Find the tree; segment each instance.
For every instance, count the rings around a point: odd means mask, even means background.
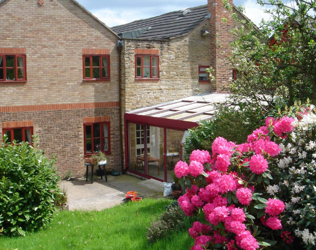
[[[312,0],[297,0],[285,3],[279,0],[258,0],[259,4],[265,7],[266,11],[271,15],[270,21],[262,21],[258,29],[253,25],[243,25],[243,27],[234,29],[233,32],[236,38],[232,44],[232,53],[228,60],[232,67],[237,73],[237,79],[231,82],[231,91],[237,99],[243,98],[252,102],[260,106],[264,103],[268,104],[267,107],[275,107],[275,101],[277,97],[285,101],[287,105],[291,105],[297,100],[305,100],[308,98],[316,105],[316,21],[315,16],[316,2]]]

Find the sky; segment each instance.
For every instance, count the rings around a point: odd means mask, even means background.
[[[169,12],[207,4],[207,0],[77,0],[78,2],[108,26],[111,27],[131,22],[135,20],[143,19],[163,14]],[[234,0],[234,4],[238,6],[242,5],[245,9],[245,15],[257,25],[263,18],[267,19],[269,17],[262,10],[260,5],[256,4],[256,0]]]

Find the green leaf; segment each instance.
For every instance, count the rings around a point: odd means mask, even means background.
[[[21,236],[25,236],[25,231],[19,227],[17,231],[18,231],[18,232]]]
[[[271,244],[267,242],[263,241],[262,242],[258,242],[259,245],[264,246],[271,246]]]
[[[209,175],[203,171],[202,174],[204,177],[209,177]]]
[[[257,218],[260,218],[264,216],[265,214],[265,210],[257,210]]]
[[[255,220],[256,218],[250,214],[248,214],[247,213],[246,218],[252,219],[250,220]]]
[[[227,196],[227,200],[228,204],[231,204],[232,198],[232,193],[230,192],[228,192]]]
[[[258,200],[260,202],[266,204],[267,202],[267,200],[263,198],[259,197]]]
[[[238,200],[236,196],[236,195],[233,194],[232,197],[233,202],[236,204],[238,204],[239,201]]]
[[[259,209],[263,209],[268,205],[264,204],[257,204],[259,205],[255,205],[254,208]]]

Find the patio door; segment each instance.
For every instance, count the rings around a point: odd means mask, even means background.
[[[136,141],[136,157],[140,156],[144,156],[145,146],[145,134],[146,132],[147,146],[147,153],[149,156],[150,152],[150,127],[148,126],[146,126],[146,130],[145,132],[144,125],[136,124],[136,135],[135,133]]]

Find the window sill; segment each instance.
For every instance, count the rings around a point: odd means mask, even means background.
[[[109,82],[112,80],[110,79],[84,79],[81,81],[86,82]]]
[[[0,84],[24,84],[28,82],[26,80],[22,80],[20,81],[0,81]]]
[[[199,81],[199,84],[210,84],[212,83],[208,80],[206,81]]]
[[[138,81],[158,81],[156,82],[160,81],[160,78],[135,78],[136,83]]]

